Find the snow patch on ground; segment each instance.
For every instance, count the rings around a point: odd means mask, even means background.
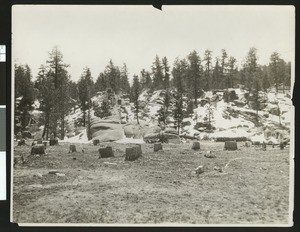
[[[126,138],[125,138],[123,138],[123,139],[115,141],[115,143],[128,144],[143,144],[145,143],[143,139]]]
[[[76,143],[90,143],[92,142],[88,140],[87,134],[86,130],[83,130],[81,133],[73,137],[69,138],[67,138],[60,142]]]

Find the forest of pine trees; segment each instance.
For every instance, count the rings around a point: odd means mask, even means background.
[[[175,121],[180,124],[182,117],[182,111],[183,97],[185,96],[193,101],[188,107],[192,109],[198,106],[197,99],[206,91],[218,89],[226,89],[243,85],[254,96],[258,96],[258,91],[265,91],[273,85],[277,91],[284,91],[281,86],[291,86],[291,63],[283,60],[278,52],[273,52],[270,56],[270,61],[268,65],[260,66],[256,48],[251,48],[246,55],[245,60],[239,69],[236,58],[228,55],[225,48],[213,58],[213,53],[206,49],[202,57],[196,50],[192,51],[183,59],[176,58],[171,67],[167,57],[160,58],[157,54],[148,70],[142,69],[138,75],[131,75],[125,63],[120,67],[116,66],[111,59],[100,74],[92,74],[88,66],[84,69],[80,79],[76,82],[72,81],[68,69],[69,65],[64,63],[62,54],[57,47],[54,47],[45,63],[41,65],[38,74],[32,74],[29,65],[15,65],[15,133],[26,130],[30,119],[30,111],[35,100],[39,101],[40,105],[38,110],[42,111],[42,116],[39,120],[39,124],[44,126],[43,136],[46,140],[52,134],[64,140],[65,132],[65,119],[74,105],[79,105],[83,113],[83,126],[88,118],[86,112],[91,106],[91,98],[98,92],[110,89],[117,93],[122,93],[128,95],[135,106],[137,115],[139,105],[137,99],[143,89],[154,90],[163,89],[167,91],[161,116],[163,120],[168,112],[169,98],[169,90],[175,89]],[[130,87],[129,79],[133,79],[133,83]],[[97,75],[96,81],[93,80],[93,75]],[[33,82],[33,75],[37,78]]]

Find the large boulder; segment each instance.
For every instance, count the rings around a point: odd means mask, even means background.
[[[160,134],[166,139],[177,139],[178,138],[179,140],[179,135],[175,134],[165,133]]]
[[[137,139],[142,137],[142,135],[141,126],[136,124],[135,125],[133,124],[128,124],[123,127],[124,131],[125,137],[129,138],[133,138]]]
[[[155,139],[160,138],[160,133],[151,133],[146,135],[145,134],[144,139]]]
[[[110,117],[105,118],[101,118],[93,117],[91,120],[91,132],[93,140],[99,140],[99,142],[106,142],[119,140],[123,138],[124,136],[123,129],[118,118],[112,116]]]
[[[124,135],[123,132],[122,128],[119,129],[121,130],[103,130],[105,131],[100,130],[94,133],[93,135],[93,139],[98,140],[101,142],[107,142],[116,141],[122,139]]]
[[[159,126],[155,125],[153,126],[152,126],[146,129],[144,135],[146,136],[148,134],[156,133],[160,133],[161,132],[161,128]]]
[[[158,126],[151,126],[153,127],[145,128],[143,129],[144,133],[144,137],[143,135],[145,141],[154,142],[159,141],[161,138],[161,128]]]
[[[164,131],[164,133],[171,134],[173,134],[178,135],[178,131],[174,128],[166,128]]]
[[[91,125],[91,131],[92,137],[96,137],[98,135],[93,135],[96,133],[100,131],[113,130],[123,130],[122,127],[122,125],[120,124],[106,123],[102,123],[103,122],[99,123],[95,123],[94,125]]]

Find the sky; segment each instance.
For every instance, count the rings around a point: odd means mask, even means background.
[[[284,60],[293,62],[295,47],[295,9],[291,6],[163,6],[162,11],[156,9],[151,6],[114,6],[28,5],[18,5],[13,7],[12,29],[13,61],[18,64],[28,64],[32,71],[33,78],[37,76],[40,65],[45,64],[53,47],[57,46],[63,54],[64,62],[70,65],[68,69],[73,81],[78,81],[85,67],[89,67],[95,81],[101,71],[102,73],[112,58],[114,64],[121,67],[125,61],[128,68],[130,80],[134,74],[139,75],[143,68],[149,71],[156,55],[161,58],[167,56],[171,68],[176,58],[185,58],[191,51],[196,50],[203,59],[205,49],[212,50],[213,60],[221,55],[221,49],[226,49],[228,55],[236,58],[240,67],[251,47],[257,48],[259,58],[258,63],[263,65],[268,63],[272,52],[277,51]]]

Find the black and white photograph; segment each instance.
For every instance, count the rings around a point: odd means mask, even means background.
[[[295,10],[294,6],[218,5],[163,5],[162,11],[150,5],[13,5],[12,10],[12,103],[11,136],[12,160],[11,173],[11,221],[24,226],[55,225],[125,226],[293,226],[294,195],[294,107],[292,103],[295,62]]]

